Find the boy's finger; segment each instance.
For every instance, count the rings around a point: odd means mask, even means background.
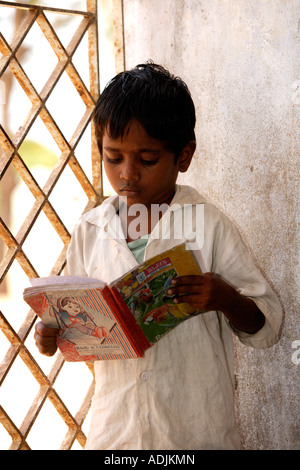
[[[175,298],[174,301],[175,304],[186,303],[193,306],[194,307],[200,309],[204,309],[205,307],[204,303],[199,299],[199,295],[191,294],[186,294],[188,295],[183,295]]]
[[[35,327],[35,330],[38,335],[44,337],[50,337],[57,336],[60,330],[59,328],[50,328],[45,325],[41,322],[38,322]]]
[[[36,342],[37,345],[47,346],[49,345],[56,344],[56,337],[50,336],[41,336],[36,333],[35,332],[34,338]]]
[[[43,345],[36,343],[38,344],[36,344],[40,353],[47,356],[52,356],[56,353],[57,349],[57,345],[55,344],[47,345]]]
[[[192,293],[199,294],[204,289],[201,289],[201,284],[197,283],[198,284],[181,284],[173,286],[167,290],[167,293],[170,295],[177,293],[176,294],[184,293],[187,294]]]
[[[188,275],[186,276],[182,276],[172,279],[171,284],[175,286],[184,285],[202,284],[204,282],[203,275]]]

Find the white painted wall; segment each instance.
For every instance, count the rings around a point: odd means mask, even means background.
[[[151,58],[187,81],[195,102],[197,111],[197,152],[190,171],[179,181],[194,186],[234,221],[262,271],[280,298],[285,314],[282,336],[278,344],[267,350],[253,350],[236,343],[236,362],[237,390],[236,413],[245,449],[300,449],[299,412],[299,384],[300,356],[295,347],[300,348],[299,303],[299,233],[296,228],[299,223],[299,158],[300,70],[299,65],[300,1],[294,0],[124,0],[126,69]]]

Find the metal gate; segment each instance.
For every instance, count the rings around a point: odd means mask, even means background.
[[[66,10],[35,5],[0,1],[0,8],[11,7],[24,12],[23,18],[10,42],[0,33],[0,80],[8,69],[29,98],[29,111],[15,133],[11,136],[0,124],[0,177],[2,181],[9,171],[17,173],[32,195],[33,203],[28,213],[24,213],[21,225],[15,234],[2,216],[0,222],[0,234],[5,246],[0,266],[0,282],[4,282],[13,265],[18,264],[29,278],[40,276],[38,261],[33,261],[26,251],[26,242],[42,213],[50,223],[52,229],[60,240],[63,247],[46,275],[60,275],[64,269],[66,252],[70,238],[70,230],[50,198],[65,172],[71,170],[87,199],[85,211],[103,202],[102,168],[91,119],[100,88],[99,82],[97,0],[86,0],[86,11]],[[69,366],[58,351],[48,371],[50,358],[43,358],[43,362],[29,345],[36,317],[31,310],[18,327],[14,327],[13,315],[7,314],[4,305],[0,314],[0,341],[7,341],[7,351],[0,367],[0,386],[5,386],[15,374],[16,381],[11,387],[10,403],[13,409],[9,411],[3,402],[0,406],[0,420],[6,434],[10,435],[12,442],[9,448],[13,450],[34,448],[30,441],[30,437],[43,413],[43,409],[50,404],[66,428],[60,448],[69,449],[79,444],[84,447],[86,438],[83,426],[88,413],[94,388],[92,366],[87,363],[80,379],[80,369],[72,369],[72,375],[88,384],[84,399],[75,411],[71,411],[63,392],[65,385],[58,386],[60,374]],[[31,128],[37,120],[41,120],[59,149],[59,158],[47,176],[46,181],[43,185],[36,179],[22,155],[21,149],[28,137]],[[38,25],[56,57],[56,63],[39,93],[19,59],[18,54],[28,33]],[[48,107],[49,99],[54,92],[62,76],[69,78],[69,87],[73,87],[84,106],[83,112],[75,116],[76,125],[69,140]],[[123,68],[122,25],[122,0],[114,0],[113,5],[115,32],[116,72]],[[67,46],[63,44],[48,16],[53,13],[78,20],[78,24]],[[88,54],[89,84],[84,81],[78,72],[73,59],[78,48],[83,40],[87,42]],[[84,170],[77,157],[77,151],[81,141],[88,134],[90,141],[90,158],[91,176]],[[32,398],[24,400],[22,373],[30,375],[34,383]],[[56,427],[52,428],[47,417],[42,430],[44,444],[49,433],[57,433]],[[22,422],[18,422],[12,411],[21,406]],[[25,366],[26,372],[19,372],[17,378],[14,370],[18,362]],[[7,194],[1,192],[0,203],[4,204]]]

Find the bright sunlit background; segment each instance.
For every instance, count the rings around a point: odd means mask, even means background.
[[[19,428],[39,389],[39,385],[21,359],[17,357],[0,390],[0,403]],[[19,152],[40,186],[45,184],[61,152],[39,117],[30,130]],[[55,54],[37,24],[33,25],[17,55],[18,59],[38,92],[43,88],[57,62]],[[42,211],[23,246],[24,251],[41,277],[47,276],[63,247],[62,242],[47,218]],[[33,196],[16,171],[11,168],[5,174],[1,182],[0,201],[1,217],[15,236],[35,201]],[[84,104],[65,72],[47,101],[47,107],[68,141],[71,137],[85,109]],[[0,80],[0,121],[9,136],[13,136],[22,124],[31,107],[31,103],[11,72],[7,70]],[[67,167],[51,195],[50,201],[67,228],[71,232],[87,203],[87,198],[71,170]],[[29,285],[27,277],[18,263],[14,261],[0,291],[1,310],[13,327],[17,332],[29,311],[22,297],[24,288]],[[44,449],[58,449],[68,429],[48,399],[27,438],[27,442],[33,450]],[[55,383],[55,388],[71,412],[76,414],[92,380],[91,373],[85,364],[65,364]],[[112,22],[112,0],[98,0],[99,32],[100,80],[101,90],[115,73]],[[47,17],[55,27],[56,32],[64,46],[68,44],[82,17],[48,13]],[[18,26],[17,9],[0,6],[0,30],[9,44]],[[74,55],[74,64],[89,89],[87,33]],[[91,160],[90,133],[88,131],[76,149],[76,157],[91,181]],[[26,342],[26,346],[47,375],[56,358],[48,358],[39,354],[35,346],[32,332]],[[65,0],[62,5],[64,9],[86,10],[86,2],[82,0]],[[0,424],[0,450],[7,450],[11,443],[11,437]],[[11,344],[0,330],[0,363]],[[61,0],[42,0],[37,2],[24,1],[23,3],[35,3],[53,7],[62,8]],[[83,428],[86,434],[89,424],[88,417]],[[110,187],[105,182],[105,193],[110,194]],[[82,449],[76,440],[73,449]],[[6,250],[2,245],[1,258]]]

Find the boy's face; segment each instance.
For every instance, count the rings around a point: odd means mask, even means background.
[[[133,121],[130,126],[129,130],[124,134],[123,138],[112,139],[104,132],[102,143],[102,150],[105,172],[112,187],[119,196],[127,197],[127,205],[142,204],[149,208],[153,204],[161,204],[165,203],[169,204],[173,198],[178,171],[186,171],[189,165],[193,152],[192,150],[188,163],[183,163],[183,157],[180,156],[175,164],[175,154],[166,149],[162,141],[155,139],[148,135],[144,128],[137,121]]]

